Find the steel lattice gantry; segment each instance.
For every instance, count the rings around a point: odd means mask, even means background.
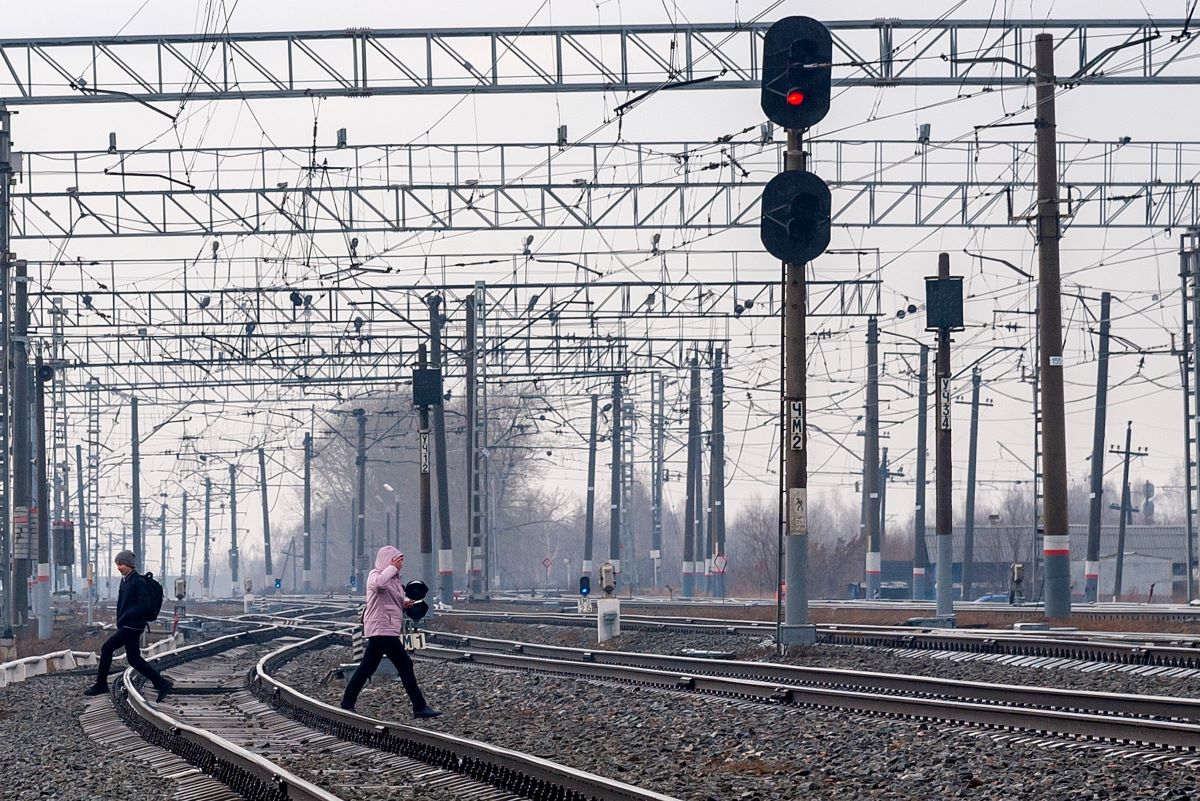
[[[403,284],[381,280],[370,286],[355,282],[273,284],[266,282],[241,287],[195,284],[187,289],[145,288],[66,290],[37,289],[31,293],[33,336],[56,323],[62,332],[65,380],[75,391],[97,376],[110,391],[166,392],[172,397],[206,386],[291,388],[324,396],[332,389],[406,383],[428,329],[425,299],[432,291],[442,293],[446,302],[448,353],[461,354],[465,350],[464,305],[475,284]],[[490,333],[482,355],[490,372],[510,380],[673,368],[685,363],[688,343],[725,341],[733,330],[752,331],[777,319],[781,302],[775,282],[759,279],[731,281],[727,279],[597,280],[582,283],[509,282],[486,289]],[[815,316],[860,316],[880,313],[879,280],[867,278],[810,282],[810,312]],[[676,253],[668,258],[682,274],[685,257],[699,265],[702,257]],[[461,359],[456,356],[448,361],[449,377],[462,377]],[[709,256],[732,265],[737,254],[721,253]]]
[[[688,89],[757,87],[763,36],[770,22],[704,24],[432,29],[347,29],[331,31],[276,32],[13,39],[0,40],[0,98],[12,105],[124,102],[134,98],[148,103],[288,97],[587,91],[633,92],[685,84]],[[967,20],[874,20],[826,21],[834,40],[834,84],[876,86],[997,86],[1030,83],[1034,34],[1047,31],[1055,37],[1059,73],[1064,80],[1126,85],[1199,82],[1196,36],[1170,37],[1188,27],[1183,19]]]
[[[781,169],[783,143],[757,141],[598,143],[569,146],[505,144],[372,145],[342,148],[226,148],[179,150],[25,152],[12,202],[13,239],[186,236],[566,229],[653,231],[757,228],[761,187]],[[845,227],[1011,227],[1030,219],[1035,201],[1034,154],[1031,142],[970,140],[918,145],[900,140],[816,140],[811,144],[813,169],[826,178],[834,192],[833,223]],[[1200,142],[1063,141],[1058,144],[1061,183],[1068,226],[1113,228],[1184,227],[1200,222]]]

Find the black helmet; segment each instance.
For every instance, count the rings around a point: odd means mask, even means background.
[[[428,587],[422,580],[411,580],[404,588],[405,596],[414,601],[420,601],[424,599],[428,593]]]

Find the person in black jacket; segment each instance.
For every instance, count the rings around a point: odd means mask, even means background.
[[[141,635],[149,623],[147,609],[149,594],[145,578],[135,570],[135,556],[132,551],[124,550],[115,555],[116,566],[122,577],[118,591],[116,631],[102,646],[96,683],[82,693],[88,696],[100,695],[108,692],[108,674],[114,654],[120,648],[125,648],[128,664],[148,679],[157,691],[157,701],[162,701],[174,685],[142,658],[139,642]]]

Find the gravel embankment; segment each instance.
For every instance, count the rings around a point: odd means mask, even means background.
[[[1133,674],[1118,669],[1089,672],[1070,667],[1052,668],[1017,667],[986,660],[958,659],[929,655],[903,656],[872,648],[821,645],[805,648],[782,658],[776,655],[773,643],[742,635],[720,635],[668,632],[625,631],[618,640],[597,646],[594,629],[582,627],[479,623],[456,620],[432,626],[457,633],[578,648],[606,648],[653,653],[675,654],[687,649],[733,652],[739,660],[774,661],[807,666],[939,677],[961,680],[1063,688],[1129,694],[1143,694],[1187,697],[1200,696],[1200,676],[1174,678]]]
[[[417,676],[430,702],[445,714],[419,725],[523,751],[691,801],[780,801],[796,799],[1054,799],[1193,799],[1200,793],[1196,771],[1180,765],[1152,764],[1096,749],[1062,750],[994,741],[923,723],[727,701],[720,699],[418,659]],[[350,660],[349,649],[335,648],[303,656],[281,670],[281,676],[299,689],[336,704],[342,685],[319,685],[332,665]],[[372,717],[408,721],[408,703],[400,684],[385,680],[368,687],[360,697],[357,710]],[[646,649],[631,636],[623,646]]]
[[[142,763],[126,755],[103,750],[83,732],[79,721],[87,700],[80,693],[95,677],[63,674],[35,677],[27,681],[0,688],[0,740],[6,756],[0,760],[0,797],[8,801],[23,801],[27,799],[53,799],[57,801],[95,801],[99,799],[137,799],[141,801],[169,801],[173,796],[174,784],[155,775]]]

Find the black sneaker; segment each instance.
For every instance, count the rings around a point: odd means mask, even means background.
[[[85,696],[98,696],[106,694],[110,691],[108,685],[101,685],[97,684],[91,686],[84,690],[82,694]]]
[[[443,713],[428,706],[421,708],[422,709],[414,710],[414,718],[431,718],[439,716]]]
[[[165,698],[174,688],[174,682],[164,679],[162,684],[157,689],[157,693],[156,702],[162,702]]]

